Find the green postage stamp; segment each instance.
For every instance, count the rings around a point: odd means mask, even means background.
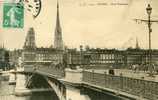
[[[3,27],[6,28],[23,28],[24,26],[24,8],[23,4],[17,5],[18,4],[8,3],[7,4],[3,4]]]

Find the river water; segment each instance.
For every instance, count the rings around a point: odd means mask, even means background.
[[[58,100],[55,94],[56,93],[50,92],[42,92],[34,93],[28,96],[15,96],[14,93],[15,85],[9,85],[9,84],[8,80],[4,79],[4,77],[0,76],[0,80],[1,78],[0,83],[0,100]],[[22,81],[24,81],[23,79]]]

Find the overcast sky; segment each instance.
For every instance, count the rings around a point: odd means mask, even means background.
[[[59,0],[60,8],[60,15],[64,44],[70,47],[79,47],[80,44],[87,45],[91,47],[110,48],[126,48],[130,46],[135,46],[136,36],[138,39],[139,43],[142,48],[148,48],[148,35],[147,24],[143,23],[139,24],[132,20],[135,18],[143,19],[147,19],[146,8],[148,3],[150,2],[153,9],[152,14],[152,19],[158,19],[158,0],[152,0],[152,3],[148,0]],[[6,47],[10,49],[17,48],[22,48],[25,40],[25,37],[29,27],[34,27],[36,34],[36,43],[38,47],[42,46],[47,47],[54,44],[54,34],[56,18],[56,0],[42,0],[42,8],[41,12],[37,18],[33,19],[29,12],[25,11],[24,29],[10,28],[2,28],[3,12],[3,3],[0,4],[0,19],[1,17],[0,24],[0,42],[5,44],[5,48]],[[152,34],[152,48],[158,48],[158,39],[157,41],[158,33],[158,23],[152,24],[153,31]],[[111,5],[111,3],[116,3],[116,2],[129,4],[127,5]]]

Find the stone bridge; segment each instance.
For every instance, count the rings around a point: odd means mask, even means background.
[[[83,87],[91,89],[98,92],[102,92],[103,93],[112,95],[112,96],[120,98],[120,100],[158,100],[158,92],[157,90],[158,86],[158,82],[151,81],[140,79],[131,78],[123,76],[120,76],[110,75],[106,73],[98,73],[94,71],[78,70],[72,70],[68,69],[64,70],[55,69],[50,67],[37,67],[35,68],[29,67],[25,68],[24,69],[24,73],[31,73],[27,79],[28,79],[26,83],[26,87],[29,88],[34,84],[39,84],[37,83],[41,82],[39,77],[44,77],[41,79],[44,79],[46,83],[50,84],[49,85],[54,91],[60,100],[68,100],[68,98],[66,94],[66,89],[67,85],[73,87]],[[105,99],[101,99],[99,100],[103,100]]]
[[[40,67],[34,67],[36,68],[30,67],[26,67],[24,68],[24,72],[22,73],[28,74],[29,72],[29,75],[27,75],[27,79],[25,84],[26,88],[32,89],[33,88],[38,88],[42,87],[37,85],[40,84],[43,86],[46,84],[48,87],[49,85],[49,88],[53,89],[53,90],[56,94],[59,100],[66,100],[66,89],[65,85],[61,82],[58,80],[61,79],[63,76],[64,78],[64,72],[62,70],[54,68],[48,67],[44,66],[46,67],[38,66]],[[44,83],[41,83],[42,82]]]

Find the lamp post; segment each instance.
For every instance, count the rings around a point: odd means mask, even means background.
[[[149,61],[150,75],[153,76],[152,70],[153,72],[152,67],[152,56],[151,43],[151,34],[152,30],[151,27],[152,23],[158,23],[158,20],[152,20],[151,17],[152,9],[149,3],[146,9],[146,11],[148,15],[148,19],[147,20],[145,19],[133,19],[137,22],[138,21],[147,23],[148,25],[149,41],[149,50],[148,51],[149,55],[148,53],[149,58],[148,61]]]
[[[149,39],[149,64],[150,70],[150,74],[152,74],[152,67],[151,69],[152,65],[152,63],[151,65],[152,61],[152,56],[151,51],[152,53],[151,46],[151,31],[152,33],[151,24],[151,17],[152,9],[149,3],[146,9],[146,11],[148,15],[148,25]]]

